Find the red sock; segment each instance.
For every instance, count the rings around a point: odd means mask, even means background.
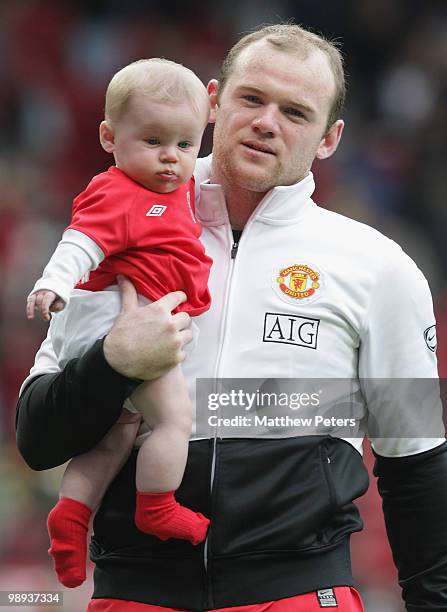
[[[172,538],[188,540],[195,545],[201,543],[206,537],[209,521],[206,517],[181,505],[175,500],[174,492],[146,493],[137,491],[135,521],[136,525],[141,531],[156,536],[163,541]]]
[[[50,548],[47,552],[53,557],[55,567],[59,580],[63,585],[71,588],[78,586],[84,582],[86,578],[87,535],[89,522],[92,511],[84,504],[73,499],[62,497],[51,511],[47,520],[47,526],[50,538]]]

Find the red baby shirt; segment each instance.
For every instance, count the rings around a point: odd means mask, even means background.
[[[201,227],[194,215],[194,178],[171,193],[162,194],[150,191],[134,181],[114,165],[109,170],[94,177],[87,187],[73,202],[72,220],[67,229],[73,229],[88,235],[100,248],[106,256],[97,269],[91,272],[87,281],[78,283],[75,287],[86,290],[98,291],[116,283],[118,273],[131,279],[138,292],[153,301],[172,291],[183,290],[188,299],[175,310],[188,312],[192,317],[208,310],[211,300],[207,285],[212,260],[207,256],[199,239]]]

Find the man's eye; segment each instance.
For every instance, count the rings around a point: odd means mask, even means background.
[[[158,138],[149,138],[145,141],[150,145],[156,145],[160,144],[160,142]]]
[[[183,149],[187,149],[187,148],[191,147],[191,143],[186,141],[183,141],[178,143],[179,148]]]
[[[261,102],[260,98],[258,96],[252,95],[245,95],[244,98],[247,101],[256,104],[260,104]]]

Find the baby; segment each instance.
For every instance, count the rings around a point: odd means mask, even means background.
[[[46,321],[51,318],[49,333],[61,367],[69,360],[82,354],[98,339],[106,335],[119,311],[119,294],[116,290],[116,275],[129,277],[138,291],[140,304],[146,304],[172,291],[182,290],[188,299],[177,308],[194,316],[205,312],[211,304],[207,285],[211,262],[199,240],[201,229],[194,215],[194,180],[192,176],[203,133],[209,118],[209,102],[205,87],[192,71],[169,60],[153,58],[134,62],[116,73],[107,87],[104,118],[99,127],[100,142],[105,151],[114,155],[115,165],[93,178],[85,190],[74,200],[71,221],[41,277],[27,299],[27,316],[32,319],[36,309]],[[161,539],[182,538],[196,545],[205,539],[210,520],[177,503],[173,494],[180,484],[186,463],[192,423],[192,409],[182,369],[178,366],[159,379],[142,383],[126,401],[122,416],[95,448],[71,460],[63,477],[59,501],[50,513],[48,523],[52,554],[59,579],[67,587],[79,586],[85,579],[87,534],[90,517],[97,508],[107,488],[128,457],[134,444],[140,420],[133,412],[139,411],[151,431],[138,452],[136,468],[136,503],[135,522],[138,528]]]

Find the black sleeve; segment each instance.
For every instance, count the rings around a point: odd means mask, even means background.
[[[383,507],[387,531],[399,577],[399,583],[402,588],[402,595],[409,612],[433,612],[447,609],[447,442],[436,448],[416,455],[399,458],[386,458],[375,454],[376,459],[374,473],[378,478],[378,489],[383,501]]]
[[[69,361],[64,370],[57,374],[44,374],[32,380],[22,393],[17,405],[16,421],[17,445],[24,459],[32,469],[39,470],[51,468],[61,464],[69,459],[90,449],[99,441],[116,421],[121,413],[123,402],[141,382],[129,379],[119,374],[109,366],[104,356],[103,339],[97,341],[83,356]]]

